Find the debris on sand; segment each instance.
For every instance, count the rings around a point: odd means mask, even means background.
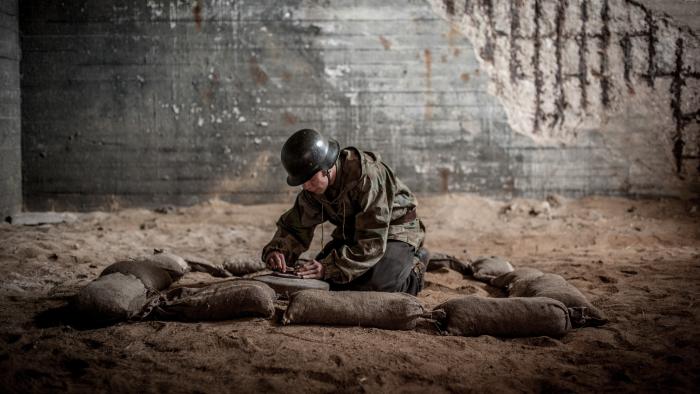
[[[9,223],[15,225],[34,226],[48,224],[73,223],[77,221],[78,219],[77,215],[72,213],[50,212],[23,212],[8,216],[5,220]]]

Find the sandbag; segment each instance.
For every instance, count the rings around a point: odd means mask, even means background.
[[[179,280],[183,275],[189,271],[189,267],[185,260],[182,257],[169,253],[162,252],[151,255],[142,256],[132,259],[137,262],[144,263],[163,269],[168,272],[168,273],[174,281]]]
[[[605,315],[598,308],[594,307],[578,289],[569,283],[561,276],[554,274],[543,274],[527,279],[522,279],[512,282],[508,288],[508,293],[510,297],[547,297],[560,301],[569,308],[579,308],[579,312],[584,313],[583,319],[575,319],[576,326],[589,325],[600,325],[606,321]]]
[[[208,320],[224,320],[242,317],[271,317],[274,313],[274,305],[275,293],[273,289],[261,282],[250,280],[238,279],[216,283],[205,287],[194,288],[184,287],[173,289],[167,292],[159,305],[154,308],[153,316],[168,319],[185,321]]]
[[[571,327],[567,307],[560,302],[552,299],[540,297],[530,298],[489,298],[474,296],[466,296],[450,300],[436,307],[433,312],[442,328],[452,335],[471,336],[488,335],[500,337],[516,337],[539,336],[562,337]]]
[[[495,278],[491,279],[491,285],[500,288],[507,290],[512,284],[518,281],[525,280],[533,279],[543,275],[542,271],[532,268],[525,267],[514,269],[512,272],[506,273]]]
[[[106,276],[118,272],[127,275],[132,275],[140,279],[147,289],[156,290],[162,290],[168,287],[173,283],[173,279],[168,271],[148,263],[148,262],[128,260],[114,263],[105,268],[99,276]]]
[[[223,264],[223,268],[227,271],[236,276],[241,276],[260,271],[266,269],[265,263],[261,261],[259,257],[254,257],[239,256],[228,258]]]
[[[183,257],[186,262],[189,266],[192,272],[202,272],[210,274],[211,276],[223,278],[231,277],[233,275],[225,269],[223,265],[224,264],[214,263],[202,258],[196,256],[188,255],[184,255]]]
[[[494,278],[513,271],[513,268],[509,261],[497,256],[492,256],[488,257],[481,257],[474,261],[470,265],[474,278],[480,281],[488,283]]]
[[[138,315],[148,303],[148,292],[142,281],[133,275],[126,275],[116,272],[98,278],[81,289],[74,301],[76,309],[84,320],[96,323],[108,323],[126,320]]]
[[[283,317],[283,324],[319,324],[373,327],[398,330],[409,330],[415,328],[417,321],[425,312],[424,308],[417,298],[404,293],[369,292],[359,291],[346,291],[332,292],[320,290],[302,290],[291,295],[290,303]]]
[[[288,298],[292,294],[298,291],[308,289],[329,290],[329,283],[315,279],[305,279],[290,277],[284,277],[278,276],[274,275],[263,275],[251,278],[265,283],[275,290],[278,295],[284,298]]]

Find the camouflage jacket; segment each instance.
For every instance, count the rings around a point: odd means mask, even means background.
[[[289,264],[294,264],[300,255],[309,248],[316,226],[328,220],[337,227],[331,236],[335,239],[342,241],[343,247],[334,250],[321,261],[325,269],[324,279],[338,283],[347,283],[364,273],[383,257],[388,240],[398,240],[411,244],[417,250],[422,243],[424,236],[423,226],[419,219],[396,225],[406,213],[416,208],[417,202],[410,190],[396,177],[391,169],[376,154],[349,147],[342,150],[336,163],[336,179],[322,196],[304,190],[299,193],[293,207],[282,215],[277,223],[277,230],[273,238],[263,249],[262,256],[264,262],[271,251],[281,251]]]

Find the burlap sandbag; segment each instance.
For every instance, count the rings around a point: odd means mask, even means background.
[[[500,288],[507,290],[512,284],[518,281],[525,280],[533,279],[543,275],[542,271],[532,268],[524,267],[515,269],[512,272],[506,273],[492,279],[491,280],[491,285]]]
[[[283,317],[283,324],[318,324],[360,326],[399,330],[409,330],[415,328],[417,321],[425,312],[424,308],[417,298],[404,293],[369,292],[357,291],[346,291],[332,292],[321,290],[302,290],[291,295],[290,303]]]
[[[510,297],[547,297],[560,301],[569,308],[578,308],[584,315],[582,319],[575,319],[575,326],[588,325],[599,325],[605,322],[606,318],[602,311],[592,305],[578,289],[569,283],[561,276],[554,274],[543,274],[526,279],[517,280],[511,283],[508,288],[508,293]]]
[[[266,267],[265,263],[261,261],[259,257],[245,256],[236,256],[234,257],[227,258],[223,265],[224,269],[233,275],[237,276],[241,276],[264,270]]]
[[[203,287],[195,288],[183,287],[170,290],[165,295],[163,300],[154,310],[153,316],[162,318],[185,321],[208,320],[224,320],[242,317],[271,317],[274,313],[274,304],[275,294],[274,290],[262,282],[241,279],[222,282]]]
[[[143,261],[126,260],[128,261],[120,261],[112,264],[103,270],[100,276],[106,276],[118,272],[127,275],[132,275],[140,279],[146,288],[159,291],[167,288],[173,283],[173,279],[168,271]]]
[[[192,272],[202,272],[210,274],[211,276],[223,278],[231,277],[233,275],[227,271],[221,263],[214,263],[203,258],[197,256],[189,255],[184,255],[182,256],[189,266]]]
[[[168,272],[168,273],[174,281],[179,280],[183,275],[189,271],[189,267],[186,261],[182,257],[169,253],[155,253],[157,254],[141,256],[133,259],[136,262],[148,264],[155,267],[160,268]]]
[[[489,257],[480,257],[471,263],[470,264],[473,275],[474,278],[480,281],[488,283],[494,278],[513,271],[513,268],[509,261],[497,256],[491,256]]]
[[[98,278],[80,290],[74,300],[76,309],[80,314],[81,319],[97,324],[121,321],[129,319],[139,314],[148,302],[148,292],[142,281],[133,275],[126,275],[116,272]]]
[[[441,326],[449,333],[453,335],[471,336],[488,335],[500,337],[517,337],[540,336],[560,337],[566,334],[571,328],[567,307],[560,302],[552,299],[540,297],[530,298],[489,298],[474,296],[466,296],[450,300],[436,307],[433,312]]]

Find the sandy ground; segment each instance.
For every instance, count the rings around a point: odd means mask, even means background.
[[[255,319],[205,323],[149,322],[126,323],[100,329],[80,330],[64,325],[41,327],[34,320],[38,313],[61,305],[113,261],[161,248],[198,255],[219,262],[228,256],[255,256],[272,234],[276,217],[286,209],[285,205],[240,206],[216,201],[163,214],[147,210],[123,210],[80,214],[77,223],[34,227],[0,226],[0,391],[232,392],[241,391],[317,392],[322,391],[360,392],[589,391],[695,392],[700,381],[700,345],[697,301],[700,294],[700,214],[692,202],[598,198],[575,200],[555,199],[548,210],[540,200],[502,202],[466,195],[422,197],[419,212],[428,227],[427,247],[465,259],[482,255],[499,255],[509,258],[515,266],[529,266],[564,276],[611,317],[604,327],[576,329],[560,340],[546,337],[506,339],[485,336],[474,338],[440,336],[429,322],[407,332],[355,327],[282,326],[271,320]],[[429,306],[465,294],[502,297],[498,290],[449,270],[427,273],[428,285],[419,298]],[[202,273],[190,273],[183,279],[186,283],[217,280]]]

